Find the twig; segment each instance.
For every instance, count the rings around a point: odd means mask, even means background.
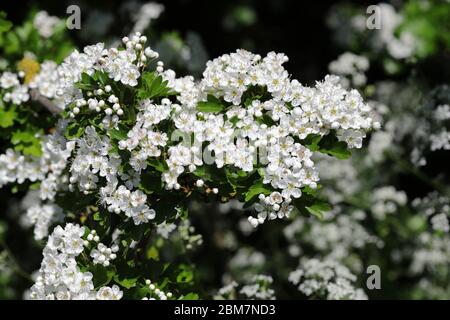
[[[41,95],[38,90],[34,89],[31,89],[30,95],[32,100],[39,103],[40,104],[54,115],[58,115],[63,111],[49,99]]]

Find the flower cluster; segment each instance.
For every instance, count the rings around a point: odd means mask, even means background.
[[[31,288],[30,299],[49,300],[57,299],[62,300],[72,299],[74,300],[81,299],[116,300],[121,299],[123,294],[117,286],[108,287],[104,286],[96,290],[94,287],[93,273],[81,271],[77,263],[77,257],[85,251],[85,245],[90,241],[82,239],[85,233],[84,227],[68,223],[64,228],[57,226],[49,237],[43,252],[44,256],[42,262],[36,282]]]
[[[162,290],[156,287],[156,285],[149,279],[145,279],[145,283],[148,287],[150,291],[150,297],[143,297],[142,300],[167,300],[173,298],[173,294],[170,292],[165,292]]]
[[[450,107],[448,104],[438,105],[433,115],[435,119],[440,124],[440,132],[431,134],[430,137],[431,146],[430,147],[431,151],[440,150],[450,150],[450,131],[443,125],[446,121],[450,120]]]
[[[449,232],[450,228],[449,224],[450,210],[450,200],[448,197],[440,195],[436,192],[432,192],[423,198],[417,198],[412,201],[413,207],[421,213],[424,213],[426,217],[430,218],[431,225],[433,230],[438,231],[445,232]]]
[[[34,182],[40,179],[43,179],[43,175],[41,171],[40,163],[39,159],[36,159],[31,157],[27,157],[18,152],[11,149],[8,149],[5,154],[0,154],[0,187],[1,187],[9,183],[16,182],[20,184],[27,180]]]
[[[210,164],[202,153],[203,144],[213,156],[212,162],[219,169],[229,165],[249,173],[261,166],[255,162],[257,148],[267,150],[267,164],[263,166],[263,183],[274,189],[268,196],[260,195],[256,218],[250,217],[249,222],[255,227],[266,220],[289,216],[293,208],[291,201],[302,196],[302,187],[316,188],[319,176],[311,159],[313,152],[298,141],[315,134],[325,136],[334,130],[338,139],[346,142],[349,147],[360,147],[366,131],[379,125],[371,119],[371,110],[356,90],[347,91],[339,85],[337,77],[328,76],[314,88],[303,87],[297,80],[291,80],[282,65],[287,59],[286,55],[271,53],[264,58],[243,50],[209,61],[201,82],[195,82],[192,77],[177,78],[172,70],[163,71],[163,63],[158,62],[156,70],[167,82],[167,86],[177,93],[177,103],[165,98],[158,102],[148,99],[138,101],[134,125],[118,143],[118,149],[130,152],[129,165],[124,166],[118,152],[112,152],[111,136],[99,134],[93,126],[86,127],[83,136],[77,139],[78,148],[70,169],[71,189],[75,184],[85,195],[99,190],[102,204],[112,212],[124,212],[127,217],[132,217],[136,224],[144,223],[154,218],[156,212],[146,204],[147,196],[136,188],[140,182],[140,176],[148,167],[148,159],[160,160],[163,155],[168,169],[162,173],[162,180],[167,190],[179,190],[181,186],[178,179],[182,174],[192,173],[199,167]],[[102,44],[86,47],[82,53],[75,51],[57,68],[60,83],[57,95],[66,103],[69,116],[73,118],[104,112],[102,126],[106,129],[118,129],[125,107],[109,85],[96,72],[104,73],[117,85],[136,86],[141,75],[140,68],[145,66],[148,58],[155,59],[159,55],[149,48],[143,48],[146,38],[138,34],[123,39],[124,49],[105,49]],[[225,113],[201,111],[200,105],[211,103],[210,97],[224,100],[227,105]],[[214,194],[221,192],[218,188],[199,179],[196,184],[198,188]],[[173,135],[193,137],[193,141],[174,144]],[[76,84],[85,79],[83,75],[94,77],[98,82],[82,86]],[[161,130],[161,124],[169,121],[175,128],[174,132]],[[244,102],[241,98],[250,95]]]
[[[35,28],[38,32],[43,38],[49,38],[53,35],[55,28],[60,22],[61,21],[58,17],[52,16],[51,16],[45,11],[40,11],[35,15],[34,19],[33,24]]]
[[[299,248],[297,249],[291,248],[291,253],[295,253],[294,256],[299,256],[303,247],[312,246],[314,249],[335,260],[341,261],[349,256],[355,250],[361,249],[372,244],[378,247],[383,247],[383,242],[377,237],[370,234],[364,227],[361,222],[367,215],[362,211],[351,214],[344,213],[335,209],[337,217],[327,218],[322,222],[318,223],[307,223],[304,218],[298,217],[284,229],[284,235],[288,241]]]
[[[41,240],[48,236],[49,227],[56,221],[61,220],[63,213],[61,208],[56,205],[52,204],[48,204],[46,205],[35,205],[29,208],[26,212],[25,216],[23,217],[24,223],[26,226],[33,225],[34,227],[34,236],[36,240]]]
[[[58,124],[58,128],[53,134],[45,136],[42,140],[41,145],[42,157],[25,156],[9,148],[5,154],[0,155],[0,187],[8,183],[16,182],[20,184],[27,180],[33,182],[40,181],[40,196],[42,200],[53,200],[60,184],[65,181],[66,177],[63,173],[66,167],[68,158],[69,158],[75,145],[74,141],[67,141],[61,134],[65,124],[63,121]]]
[[[252,299],[271,300],[275,299],[275,294],[274,290],[269,287],[273,283],[273,279],[271,276],[263,275],[256,275],[250,280],[251,284],[244,285],[239,292],[243,295],[248,299]]]
[[[240,286],[236,281],[232,281],[218,290],[214,298],[219,300],[226,299],[249,299],[256,300],[254,299],[265,300],[275,300],[275,293],[271,286],[273,282],[273,277],[261,274],[254,274],[251,278],[246,280],[247,284]]]
[[[282,191],[272,193],[268,198],[262,194],[257,218],[250,218],[250,222],[255,226],[269,219],[288,216],[292,208],[289,204],[293,198],[301,197],[301,188],[307,186],[315,188],[319,179],[318,174],[311,159],[312,153],[309,149],[295,141],[305,139],[309,134],[325,135],[335,129],[338,139],[346,142],[350,148],[360,148],[366,131],[380,125],[370,117],[371,108],[363,102],[359,93],[355,90],[348,92],[338,84],[339,77],[327,76],[323,82],[318,82],[315,88],[304,87],[296,80],[290,80],[288,73],[281,65],[288,60],[284,54],[269,53],[265,58],[240,49],[235,53],[224,55],[209,62],[198,86],[190,77],[176,79],[173,73],[167,72],[163,73],[169,84],[180,95],[176,97],[181,105],[181,110],[175,108],[172,117],[177,129],[187,134],[194,134],[195,140],[190,148],[178,145],[170,148],[168,162],[169,172],[165,174],[166,188],[179,188],[176,180],[184,171],[184,167],[188,167],[191,172],[198,166],[203,164],[199,154],[200,146],[206,142],[208,151],[214,154],[214,162],[218,168],[228,165],[236,167],[248,172],[254,170],[255,155],[258,148],[266,150],[267,164],[264,168],[264,183]],[[207,103],[207,95],[221,99],[230,104],[225,113],[204,114],[195,109],[196,104]],[[243,99],[241,98],[256,88],[266,88],[256,97]],[[264,119],[270,119],[271,125],[266,124]]]
[[[140,103],[139,110],[143,110],[138,113],[136,123],[132,129],[127,134],[127,139],[119,142],[119,149],[125,149],[131,152],[130,164],[135,171],[139,173],[147,167],[146,160],[151,157],[158,158],[161,154],[161,149],[166,146],[168,140],[167,133],[153,130],[154,126],[169,117],[172,104],[169,99],[163,99],[162,104],[158,105],[152,104],[150,100],[145,100]]]
[[[12,103],[16,105],[21,105],[31,100],[31,90],[37,90],[38,93],[44,97],[54,99],[56,106],[62,109],[64,104],[59,99],[58,94],[60,77],[58,73],[58,65],[52,61],[45,61],[40,64],[35,60],[37,58],[30,54],[24,57],[18,64],[19,68],[24,69],[15,73],[8,71],[3,72],[0,77],[0,88],[5,89],[5,93],[3,95],[3,99],[5,102]]]
[[[10,102],[14,104],[19,105],[29,100],[30,97],[27,86],[19,81],[20,78],[25,78],[25,72],[20,72],[17,74],[7,71],[5,71],[0,78],[0,86],[2,89],[9,90],[3,96],[3,100],[6,102]]]
[[[450,262],[450,240],[447,233],[444,237],[436,237],[432,234],[428,232],[423,232],[417,240],[418,244],[412,254],[412,260],[409,267],[409,271],[414,275],[420,274],[427,271],[432,273],[437,272],[440,268],[444,268],[444,272]]]
[[[380,9],[380,18],[382,21],[382,28],[377,29],[376,38],[377,41],[374,41],[373,44],[379,51],[385,47],[391,56],[397,59],[404,59],[410,57],[415,53],[417,40],[414,37],[414,35],[407,31],[401,32],[399,37],[395,34],[398,27],[402,22],[404,18],[392,5],[385,3],[381,3],[377,5]]]
[[[105,245],[103,243],[99,243],[97,247],[91,251],[90,256],[93,260],[92,260],[94,264],[101,264],[106,267],[110,266],[110,261],[115,259],[117,255],[116,254],[119,249],[118,245],[114,245],[110,248],[109,248]],[[88,239],[89,241],[89,236]]]
[[[190,76],[179,78],[159,60],[154,71],[148,70],[150,60],[159,58],[157,53],[145,45],[147,38],[138,33],[122,39],[123,45],[107,49],[101,43],[73,52],[59,65],[45,61],[32,80],[27,82],[22,74],[4,73],[0,78],[6,101],[26,102],[35,91],[62,107],[65,120],[60,122],[56,132],[43,138],[41,159],[32,159],[29,171],[20,170],[12,157],[19,157],[21,165],[26,166],[27,159],[11,150],[0,158],[0,185],[27,180],[40,182],[40,203],[27,210],[28,223],[35,225],[36,238],[43,239],[61,210],[57,205],[60,193],[65,196],[75,195],[87,203],[85,212],[74,212],[83,224],[98,223],[103,227],[112,220],[119,220],[118,229],[105,232],[121,234],[138,225],[152,222],[159,223],[155,232],[166,239],[173,230],[172,218],[178,219],[181,205],[185,209],[187,197],[209,197],[226,202],[234,197],[253,206],[257,213],[245,223],[255,227],[267,220],[289,217],[300,197],[316,200],[312,195],[318,186],[319,172],[313,160],[315,152],[327,152],[320,142],[331,143],[348,153],[347,148],[360,148],[367,131],[380,126],[372,116],[372,109],[356,90],[345,90],[337,76],[327,76],[313,87],[304,86],[290,76],[282,65],[289,59],[283,54],[269,53],[265,58],[243,50],[216,58],[208,63],[202,79],[196,81]],[[93,269],[113,269],[112,262],[117,258],[118,246],[100,243],[100,236],[93,230],[87,234],[85,228],[68,223],[64,228],[57,226],[48,239],[38,279],[31,290],[31,297],[37,299],[119,299],[123,296],[118,286],[97,288]],[[275,294],[271,287],[273,278],[257,274],[238,291],[244,298],[273,299]],[[324,278],[329,297],[361,297],[359,291],[352,291],[352,278],[336,266],[329,266],[336,269],[336,279]],[[188,251],[204,241],[188,220],[176,225],[177,233]],[[113,242],[133,248],[146,237],[152,241],[152,228],[137,227],[135,237],[117,242],[113,234]],[[367,232],[351,225],[348,232],[357,235],[351,239],[343,237],[347,247],[355,239],[356,247],[374,241]],[[338,237],[334,228],[313,229],[314,236],[330,236],[317,246],[327,247]],[[170,299],[173,294],[160,290],[157,283],[147,280],[149,298]],[[264,255],[254,251],[245,262],[258,266],[266,262]],[[91,220],[89,206],[94,203],[99,209]],[[224,246],[232,247],[233,234],[224,240]],[[236,262],[248,253],[238,251]],[[351,224],[342,217],[342,224]]]
[[[397,208],[406,205],[407,201],[407,197],[405,191],[398,191],[392,186],[386,186],[375,189],[373,192],[372,200],[372,204],[371,208],[372,212],[377,219],[383,219],[387,214],[391,214],[397,211]]]
[[[351,85],[355,86],[360,87],[365,85],[367,80],[365,73],[369,68],[369,60],[365,56],[361,56],[354,54],[350,52],[345,52],[339,56],[336,60],[331,62],[328,67],[331,73],[342,77],[341,80],[342,85],[347,88]]]
[[[362,289],[355,288],[353,284],[356,280],[356,276],[351,273],[346,267],[332,260],[320,261],[316,259],[309,259],[303,258],[298,269],[290,273],[289,277],[289,281],[298,286],[298,290],[307,296],[318,295],[325,295],[324,297],[329,300],[365,300],[367,297]]]
[[[152,20],[157,19],[161,15],[164,10],[164,6],[158,3],[153,2],[149,2],[144,4],[139,8],[138,13],[134,15],[133,19],[135,23],[133,27],[133,32],[143,32],[150,24]]]

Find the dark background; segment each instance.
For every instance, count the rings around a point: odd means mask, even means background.
[[[183,37],[188,31],[193,31],[199,34],[210,57],[213,58],[240,48],[251,50],[260,54],[264,54],[270,51],[283,52],[289,56],[290,60],[287,65],[287,69],[297,78],[304,83],[314,83],[315,80],[320,79],[327,73],[327,66],[340,52],[332,45],[331,32],[326,25],[325,20],[327,13],[337,1],[253,0],[239,0],[235,1],[225,0],[175,0],[171,1],[154,1],[165,5],[165,9],[160,18],[152,23],[157,33],[160,30],[169,31],[178,30]],[[79,5],[81,9],[82,28],[88,12],[94,8],[115,14],[117,20],[112,23],[108,29],[108,34],[120,37],[127,34],[127,18],[121,19],[121,7],[129,1],[68,0],[56,1],[45,0],[41,1],[20,0],[18,1],[2,1],[0,8],[7,12],[9,19],[16,23],[20,23],[31,8],[44,9],[54,16],[65,17],[67,5],[75,4]],[[252,13],[251,23],[237,21],[233,18],[236,8],[250,9]],[[78,46],[92,44],[92,39],[88,41],[83,39],[78,30],[72,30],[70,33]],[[374,1],[352,1],[361,5],[374,3]],[[144,3],[148,1],[133,1]],[[105,39],[95,39],[100,42]]]

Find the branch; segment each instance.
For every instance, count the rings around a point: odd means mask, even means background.
[[[40,94],[38,90],[34,89],[31,89],[30,94],[32,100],[39,103],[40,104],[50,112],[54,115],[57,115],[59,114],[63,111],[49,99]]]

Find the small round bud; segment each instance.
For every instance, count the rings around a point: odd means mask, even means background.
[[[204,183],[204,181],[200,179],[196,181],[196,186],[199,187],[203,187]]]

